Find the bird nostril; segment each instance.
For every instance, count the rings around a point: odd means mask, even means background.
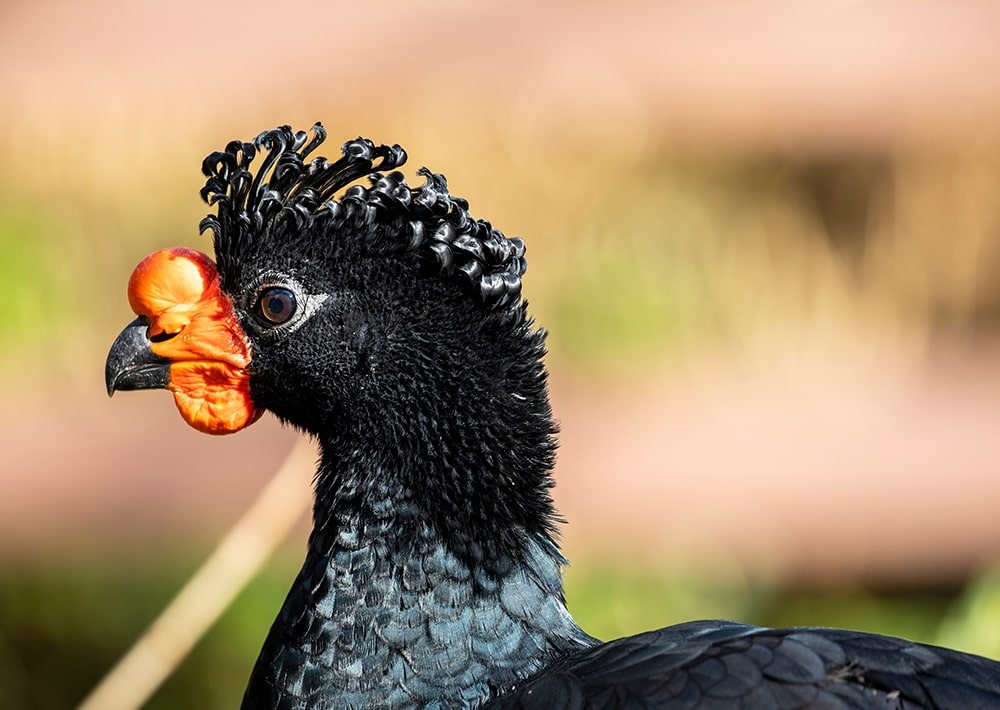
[[[176,336],[179,333],[169,333],[165,331],[162,331],[156,334],[149,335],[150,342],[155,343],[159,343],[164,342]]]

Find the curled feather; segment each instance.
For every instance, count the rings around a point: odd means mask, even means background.
[[[200,231],[212,231],[220,264],[237,261],[240,248],[264,234],[286,229],[338,231],[336,225],[348,225],[384,239],[387,232],[398,236],[400,250],[415,252],[430,271],[454,282],[472,297],[495,309],[516,304],[525,267],[523,241],[506,237],[487,222],[472,218],[467,200],[450,194],[445,177],[422,167],[418,172],[425,184],[412,189],[397,168],[405,163],[407,154],[399,145],[380,145],[361,137],[343,143],[338,160],[310,156],[326,140],[327,132],[319,122],[309,131],[293,131],[288,125],[262,132],[251,142],[231,141],[224,150],[210,154],[201,166],[206,180],[200,196],[217,211],[201,220]],[[373,229],[379,225],[391,225],[395,230]],[[368,185],[355,183],[368,174]]]

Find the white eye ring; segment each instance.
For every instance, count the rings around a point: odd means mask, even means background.
[[[277,335],[294,331],[318,310],[329,297],[329,294],[307,294],[294,279],[278,274],[266,274],[254,287],[248,290],[248,296],[245,300],[245,309],[249,314],[248,324],[261,336]]]

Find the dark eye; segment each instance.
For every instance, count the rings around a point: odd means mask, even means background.
[[[297,301],[295,295],[291,290],[281,287],[269,287],[260,294],[256,305],[257,314],[267,322],[278,325],[288,322],[295,315],[297,308]]]

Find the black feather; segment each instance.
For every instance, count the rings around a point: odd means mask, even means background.
[[[993,661],[884,636],[826,629],[767,629],[728,622],[706,621],[684,624],[625,638],[578,652],[560,660],[511,693],[489,704],[489,708],[624,708],[628,707],[683,708],[987,708],[1000,707],[1000,667]],[[962,669],[958,678],[952,677],[957,668]]]

